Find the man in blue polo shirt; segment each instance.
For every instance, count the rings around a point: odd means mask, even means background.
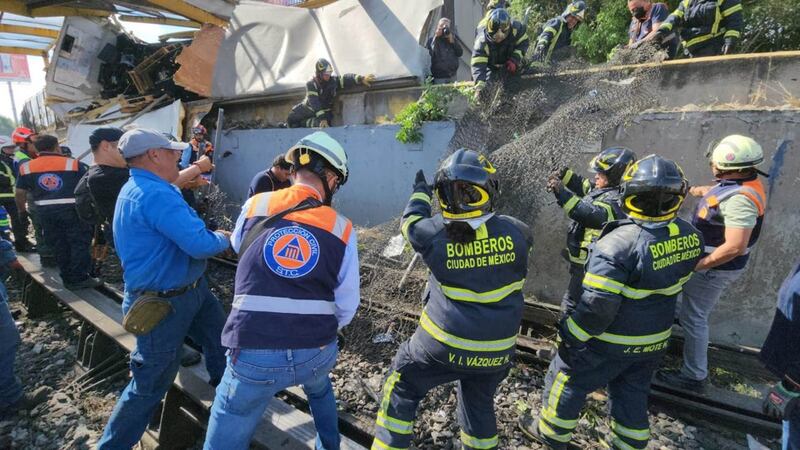
[[[98,449],[129,449],[139,441],[155,409],[171,385],[177,372],[184,340],[187,335],[202,346],[211,384],[218,385],[225,368],[225,356],[220,337],[225,321],[222,305],[210,290],[203,275],[206,267],[206,259],[229,248],[229,233],[221,230],[212,233],[183,199],[178,188],[171,184],[179,178],[177,163],[185,144],[168,140],[158,132],[145,129],[127,131],[120,139],[118,146],[130,169],[130,178],[120,192],[114,213],[113,232],[116,250],[122,263],[125,292],[122,308],[125,315],[144,300],[168,302],[171,310],[150,330],[137,335],[137,345],[131,356],[131,370],[133,378],[121,395],[98,445]]]

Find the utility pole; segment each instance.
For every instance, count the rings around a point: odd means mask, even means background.
[[[19,124],[17,112],[14,97],[12,85],[12,81],[7,81],[8,88],[11,106],[12,108],[13,118],[15,126]]]

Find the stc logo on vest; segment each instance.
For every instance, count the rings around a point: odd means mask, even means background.
[[[38,177],[37,181],[39,186],[44,190],[50,192],[59,191],[63,184],[62,178],[59,175],[51,173],[44,173]]]
[[[275,274],[285,278],[299,278],[311,272],[318,263],[320,250],[318,240],[307,230],[296,225],[275,230],[266,240],[263,251],[265,263]]]

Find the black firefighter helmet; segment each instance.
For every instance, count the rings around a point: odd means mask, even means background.
[[[325,73],[330,74],[333,72],[333,68],[331,64],[326,58],[321,58],[316,61],[315,67],[315,73],[318,78],[321,78]]]
[[[627,169],[636,159],[635,153],[630,149],[623,147],[611,147],[602,151],[592,159],[589,165],[590,171],[603,174],[607,177],[609,186],[615,186],[619,185],[622,177]]]
[[[500,42],[506,38],[510,34],[511,22],[512,22],[511,17],[507,10],[503,8],[498,8],[490,11],[487,19],[485,32],[489,38],[495,42]]]
[[[631,165],[622,177],[622,208],[630,218],[650,222],[672,221],[677,215],[678,211],[684,200],[688,190],[688,183],[684,176],[682,169],[675,162],[656,155],[650,155]]]
[[[492,165],[484,156],[472,150],[462,148],[457,150],[443,161],[434,178],[434,190],[439,200],[444,218],[450,220],[463,220],[475,218],[488,214],[493,210],[495,197],[499,192],[499,184],[495,176],[496,169]]]

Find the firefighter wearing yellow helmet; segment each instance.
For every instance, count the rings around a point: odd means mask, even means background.
[[[649,438],[647,402],[651,378],[668,346],[677,298],[689,277],[704,247],[700,232],[687,222],[676,216],[686,194],[687,183],[679,166],[674,162],[651,154],[631,165],[622,178],[621,206],[629,218],[608,223],[589,252],[581,297],[576,307],[559,325],[560,345],[547,373],[542,398],[542,408],[537,417],[527,414],[520,419],[519,426],[526,435],[552,449],[567,449],[587,395],[607,386],[610,399],[612,421],[606,442],[613,449],[646,449]]]
[[[529,228],[518,219],[493,213],[498,190],[495,169],[486,158],[474,151],[460,148],[443,162],[436,174],[433,189],[428,184],[422,171],[417,172],[412,194],[402,218],[402,233],[416,252],[420,253],[430,272],[427,300],[419,325],[411,339],[401,344],[391,366],[384,388],[383,401],[378,412],[372,450],[409,449],[413,435],[413,423],[419,403],[432,388],[445,383],[458,382],[458,420],[461,427],[460,440],[464,449],[494,449],[499,445],[493,399],[497,386],[506,376],[512,361],[524,303],[522,293],[532,239]],[[434,199],[439,202],[442,212],[433,216],[431,204]]]

